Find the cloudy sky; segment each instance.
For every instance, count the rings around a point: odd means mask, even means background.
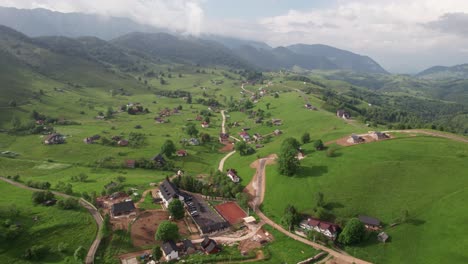
[[[286,45],[296,43],[322,43],[370,56],[391,72],[403,72],[412,73],[434,65],[449,65],[468,63],[468,1],[463,0],[278,0],[57,0],[0,0],[0,5],[24,8],[35,8],[40,7],[63,12],[81,12],[128,17],[143,23],[185,31],[192,34],[207,33],[214,33],[264,41],[273,46]]]

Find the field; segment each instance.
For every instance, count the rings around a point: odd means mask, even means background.
[[[263,207],[264,212],[277,221],[281,218],[283,210],[287,204],[293,204],[303,213],[312,213],[316,202],[316,193],[321,191],[332,214],[339,218],[351,217],[361,214],[377,217],[387,226],[397,221],[401,216],[403,210],[408,210],[410,217],[408,223],[384,230],[391,236],[391,241],[385,245],[379,244],[374,240],[365,245],[347,248],[348,252],[364,259],[377,263],[439,263],[444,260],[457,264],[463,259],[468,259],[468,255],[461,249],[468,247],[468,241],[463,234],[468,231],[462,223],[467,216],[467,211],[463,209],[468,198],[468,169],[467,165],[468,145],[457,142],[433,137],[410,137],[353,146],[340,149],[336,157],[327,157],[324,152],[314,152],[302,161],[302,171],[299,176],[289,178],[277,174],[275,166],[267,167],[266,195]],[[312,147],[305,145],[306,150]]]
[[[33,206],[31,199],[31,191],[21,189],[12,186],[0,180],[0,190],[2,194],[2,198],[0,201],[0,207],[3,211],[13,204],[20,212],[19,217],[14,220],[21,225],[22,231],[20,236],[15,239],[7,241],[0,241],[0,256],[2,263],[32,263],[21,258],[27,249],[34,245],[43,245],[49,247],[50,251],[45,258],[41,260],[41,263],[74,263],[73,256],[74,252],[79,246],[83,246],[87,252],[88,249],[95,237],[97,228],[93,219],[89,213],[84,209],[68,211],[61,210],[55,206],[53,207]],[[58,244],[66,244],[66,250],[62,253],[57,252]],[[1,215],[0,220],[5,220]],[[38,221],[34,221],[37,216]]]

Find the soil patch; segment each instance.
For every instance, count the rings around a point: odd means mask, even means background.
[[[221,152],[230,152],[234,150],[234,144],[230,142],[230,143],[223,144],[225,145],[218,150]]]

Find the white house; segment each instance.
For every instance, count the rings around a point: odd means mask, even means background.
[[[234,169],[229,169],[228,168],[227,175],[233,182],[238,183],[240,180],[239,176],[237,175],[237,171]]]
[[[182,201],[184,201],[184,197],[180,194],[179,189],[169,181],[167,179],[163,181],[159,187],[159,189],[158,194],[163,201],[164,204],[167,208],[169,204],[173,199],[178,199]]]
[[[178,249],[174,241],[170,240],[170,241],[164,243],[161,248],[162,248],[163,254],[167,262],[179,258],[179,254]]]
[[[327,222],[312,218],[308,218],[300,222],[300,227],[304,229],[304,230],[308,230],[310,231],[312,230],[320,233],[328,237],[333,240],[335,240],[337,236],[339,228],[339,226],[335,224]]]

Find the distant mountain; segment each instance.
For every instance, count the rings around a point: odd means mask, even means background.
[[[346,51],[323,45],[309,45],[299,44],[294,46],[280,47],[272,49],[265,49],[256,47],[249,45],[244,45],[237,48],[233,49],[235,53],[252,64],[260,68],[269,70],[290,69],[296,66],[308,70],[346,70],[367,73],[379,73],[386,74],[387,72],[377,63],[368,57],[359,55]]]
[[[165,30],[151,26],[137,23],[130,19],[117,17],[105,17],[91,14],[75,13],[66,13],[56,12],[45,9],[18,9],[14,8],[0,7],[0,24],[17,30],[31,37],[44,36],[63,36],[70,37],[93,36],[106,40],[112,39],[131,32],[160,32]]]
[[[434,66],[427,69],[417,74],[416,76],[420,78],[427,79],[437,80],[448,79],[468,79],[468,64],[460,64],[462,65],[457,65],[449,67],[441,66]]]
[[[324,57],[332,63],[342,70],[349,70],[357,72],[376,73],[387,73],[380,65],[368,56],[359,55],[348,51],[335,48],[330,46],[319,44],[310,45],[302,44],[294,44],[296,45],[287,46],[288,49],[298,54],[302,55],[306,55],[320,57]]]
[[[204,39],[215,41],[222,44],[223,45],[230,49],[237,49],[242,47],[243,46],[250,46],[257,49],[271,50],[273,48],[267,44],[263,42],[250,40],[246,40],[237,38],[222,36],[210,34],[202,34],[200,37]]]
[[[183,63],[198,64],[208,66],[227,66],[235,68],[239,68],[248,69],[253,68],[248,62],[235,55],[232,51],[221,44],[216,42],[199,38],[188,36],[176,36],[165,33],[130,33],[112,40],[111,43],[122,48],[139,51],[152,57],[152,59],[163,59],[179,63]]]

